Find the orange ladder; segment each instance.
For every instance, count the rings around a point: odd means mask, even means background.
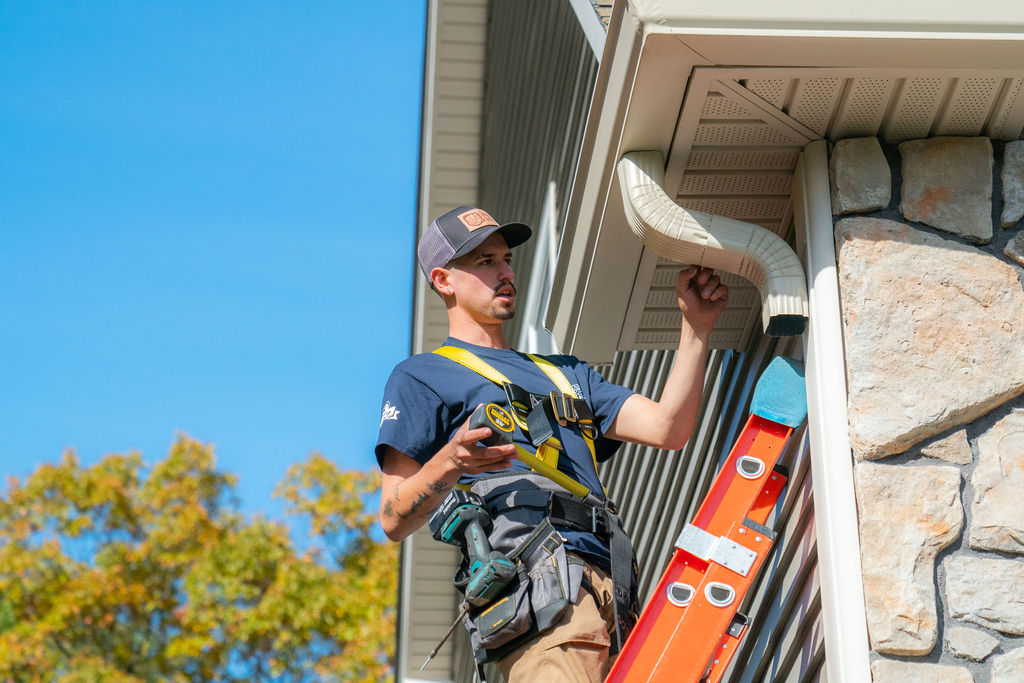
[[[676,551],[617,659],[605,683],[656,681],[684,683],[719,682],[749,624],[747,618],[736,611],[770,551],[776,534],[765,525],[786,482],[785,471],[776,465],[794,431],[807,415],[801,365],[788,359],[776,358],[759,380],[752,405],[752,413],[691,524],[686,525],[676,542]],[[787,398],[771,395],[778,391],[789,391]]]

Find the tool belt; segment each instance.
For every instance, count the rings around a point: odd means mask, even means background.
[[[563,537],[555,527],[595,533],[610,548],[616,627],[611,636],[613,654],[621,649],[638,613],[635,557],[628,537],[622,529],[621,520],[610,505],[591,505],[564,493],[540,474],[517,472],[487,476],[473,483],[471,490],[481,496],[494,521],[489,541],[493,549],[503,553],[517,565],[517,576],[490,604],[479,608],[471,606],[463,618],[478,663],[494,662],[552,627],[578,598],[583,584],[583,561],[566,553]],[[464,587],[469,577],[468,566],[463,562],[453,581],[457,588]]]

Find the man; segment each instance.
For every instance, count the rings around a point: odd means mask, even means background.
[[[679,354],[658,402],[606,381],[584,363],[571,356],[534,357],[509,349],[501,324],[514,316],[516,297],[510,250],[530,238],[530,228],[518,223],[500,225],[483,210],[462,205],[438,218],[426,229],[418,247],[418,262],[433,290],[444,300],[449,318],[449,337],[440,353],[419,354],[396,366],[385,390],[379,439],[375,450],[383,475],[380,522],[389,538],[399,542],[424,524],[457,483],[485,496],[496,527],[509,523],[515,542],[498,549],[506,553],[525,544],[523,537],[544,519],[554,523],[552,555],[564,540],[565,563],[531,569],[531,578],[545,571],[568,572],[571,602],[542,633],[528,632],[489,650],[485,640],[477,653],[479,661],[494,661],[509,681],[585,680],[602,681],[610,668],[609,647],[631,624],[625,613],[621,550],[624,534],[597,478],[596,463],[612,456],[622,440],[672,450],[681,449],[693,431],[701,395],[709,335],[728,298],[728,290],[710,270],[692,266],[679,274],[676,297],[683,316]],[[489,427],[470,429],[466,420],[480,404],[499,403],[516,416],[515,444],[484,446],[478,442],[491,434]],[[582,503],[515,458],[517,445],[537,454],[591,492]],[[514,502],[539,495],[547,502],[547,512],[528,512],[539,507]],[[586,528],[580,510],[603,523]],[[549,420],[568,407],[569,420]],[[502,543],[494,531],[491,543]]]

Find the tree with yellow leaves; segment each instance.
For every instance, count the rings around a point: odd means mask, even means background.
[[[308,548],[297,550],[284,524],[241,514],[233,494],[235,477],[215,470],[212,448],[183,437],[174,443],[167,458],[146,469],[139,455],[110,455],[92,467],[82,467],[73,453],[65,454],[59,464],[42,466],[23,481],[11,477],[0,501],[0,681],[90,681],[379,681],[392,678],[397,580],[397,547],[381,538],[371,497],[379,488],[379,472],[341,472],[329,460],[316,454],[291,468],[275,493],[291,503],[288,512],[308,521]]]

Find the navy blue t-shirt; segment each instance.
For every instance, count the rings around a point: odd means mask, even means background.
[[[450,359],[430,352],[413,356],[396,366],[389,379],[383,396],[380,428],[375,454],[380,464],[386,444],[424,465],[446,444],[480,403],[493,403],[508,407],[502,387]],[[601,436],[610,428],[622,405],[634,391],[606,381],[586,364],[572,355],[543,356],[562,371],[578,396],[590,405]],[[445,344],[466,349],[502,373],[511,382],[532,393],[545,395],[557,389],[552,380],[528,357],[513,350],[482,347],[449,337]],[[557,464],[559,469],[601,497],[603,492],[589,449],[576,426],[560,427],[555,423],[556,435],[564,447]],[[595,559],[607,569],[608,549],[594,535],[560,529],[570,548]],[[598,436],[595,445],[598,462],[611,458],[621,442]],[[517,444],[533,453],[535,449],[517,425],[513,438]],[[508,471],[531,469],[515,459]],[[469,483],[481,475],[466,475],[460,482]]]

